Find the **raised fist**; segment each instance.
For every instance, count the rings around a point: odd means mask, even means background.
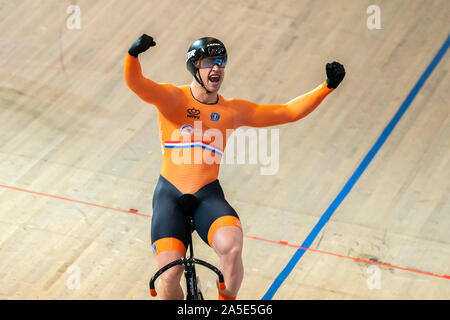
[[[343,79],[345,75],[345,70],[343,65],[337,62],[333,61],[334,62],[328,63],[326,64],[327,84],[328,88],[333,88],[333,89],[337,88]]]
[[[137,58],[140,53],[144,52],[150,48],[151,47],[156,45],[153,38],[146,34],[144,34],[138,38],[133,44],[130,48],[128,52],[131,55]]]

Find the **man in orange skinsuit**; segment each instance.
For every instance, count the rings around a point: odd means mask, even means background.
[[[236,299],[243,277],[242,251],[243,243],[243,234],[239,216],[226,200],[218,180],[220,161],[230,131],[242,126],[265,127],[283,124],[299,120],[309,114],[321,103],[324,98],[336,88],[345,76],[344,67],[335,61],[326,65],[327,79],[315,89],[284,104],[259,105],[243,99],[226,99],[218,93],[224,77],[224,71],[227,61],[226,47],[219,40],[209,37],[199,39],[190,46],[186,59],[187,68],[194,78],[190,85],[176,86],[169,84],[157,83],[143,76],[138,55],[156,44],[151,36],[144,34],[129,49],[125,62],[124,74],[126,83],[130,89],[146,102],[155,105],[158,110],[158,122],[163,153],[162,169],[153,197],[153,213],[151,231],[152,248],[159,268],[185,256],[187,247],[185,220],[177,201],[184,194],[193,194],[200,202],[194,214],[194,226],[199,236],[218,254],[220,261],[220,268],[225,277],[226,290],[219,289],[219,300]],[[162,299],[183,299],[184,295],[180,284],[183,268],[179,266],[170,269],[162,275],[163,282],[160,290]]]

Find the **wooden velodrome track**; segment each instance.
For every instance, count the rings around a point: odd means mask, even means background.
[[[316,87],[325,79],[325,63],[335,60],[344,64],[348,74],[339,88],[327,98],[317,110],[300,122],[279,126],[279,171],[273,175],[261,175],[259,164],[223,164],[219,178],[227,198],[241,216],[245,235],[244,254],[245,277],[237,299],[261,299],[269,289],[367,154],[448,37],[449,1],[338,1],[332,0],[196,1],[186,0],[118,1],[1,0],[0,13],[0,299],[152,299],[148,292],[148,279],[157,270],[150,245],[151,199],[162,161],[155,108],[141,101],[123,82],[123,62],[129,46],[144,32],[153,36],[158,45],[140,57],[145,75],[153,80],[178,85],[192,82],[183,59],[192,40],[208,35],[221,39],[229,50],[229,62],[221,92],[222,96],[244,98],[260,103],[283,103]],[[272,291],[274,299],[450,299],[450,249],[450,125],[448,95],[450,84],[448,52],[440,61],[378,153],[312,243],[311,249],[305,253],[277,289]],[[199,266],[203,290],[207,300],[218,297],[213,274]],[[381,30],[368,30],[366,8],[373,3],[381,8]],[[194,234],[196,256],[217,265],[217,256]],[[67,7],[73,3],[81,8],[81,29],[67,28]]]

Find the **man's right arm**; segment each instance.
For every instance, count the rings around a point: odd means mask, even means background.
[[[158,107],[159,110],[164,113],[170,110],[166,109],[174,106],[179,98],[179,91],[180,89],[175,86],[168,84],[163,84],[157,83],[143,76],[141,66],[137,55],[145,51],[151,46],[155,45],[153,38],[144,34],[135,42],[129,50],[125,60],[124,73],[125,81],[128,87],[140,97],[141,99]]]

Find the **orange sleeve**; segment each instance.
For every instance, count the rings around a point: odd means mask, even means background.
[[[306,116],[314,110],[323,100],[326,96],[334,90],[327,87],[326,81],[315,89],[290,101],[284,105],[273,104],[259,105],[249,101],[240,99],[234,99],[236,106],[236,110],[237,126],[265,127],[283,124],[296,121]]]
[[[182,94],[181,89],[173,85],[157,83],[143,76],[139,59],[128,54],[125,61],[124,72],[125,82],[130,89],[137,94],[140,98],[148,103],[153,104],[163,113],[168,113],[180,102]]]

